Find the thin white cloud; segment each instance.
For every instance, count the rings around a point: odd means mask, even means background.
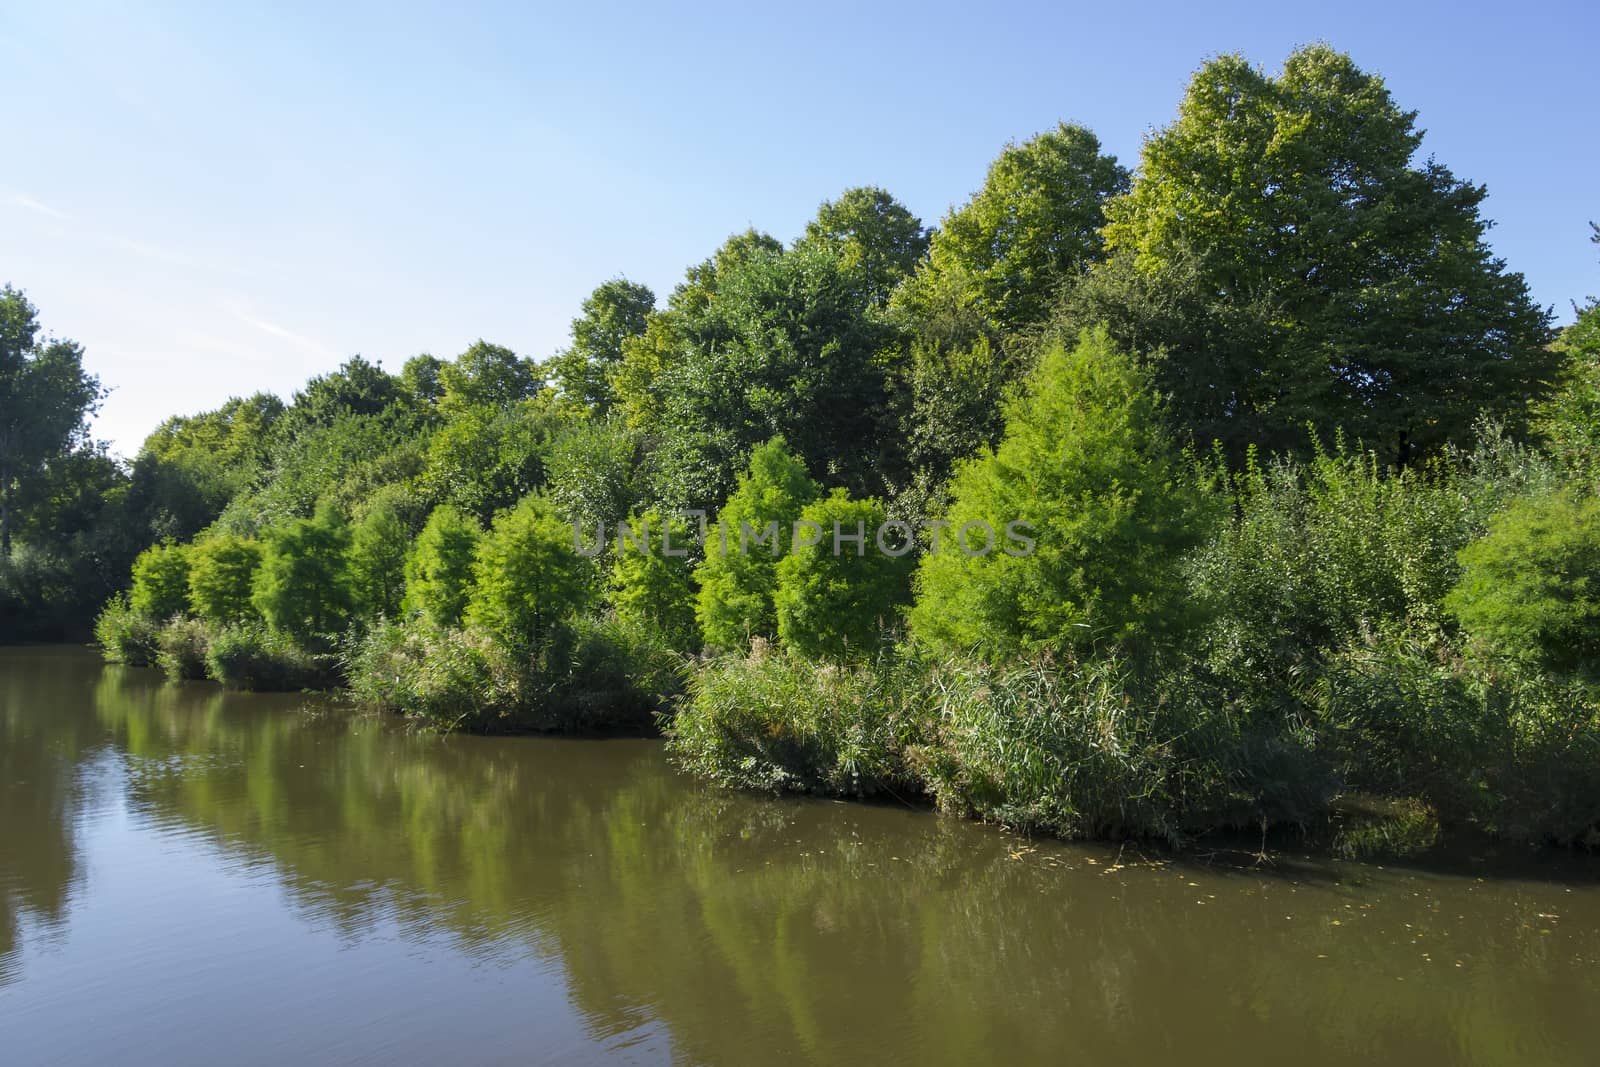
[[[281,325],[258,317],[239,305],[231,303],[227,308],[233,316],[243,323],[269,335],[288,342],[307,351],[323,357],[333,356],[333,351],[327,346],[315,340]]]
[[[14,193],[11,201],[16,205],[31,211],[64,221],[73,221],[74,217],[69,213],[59,210],[21,193]]]

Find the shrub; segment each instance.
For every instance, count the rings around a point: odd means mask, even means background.
[[[261,563],[262,553],[260,543],[229,534],[222,534],[194,544],[189,551],[189,606],[202,619],[224,624],[248,621],[258,617],[251,598],[256,573]]]
[[[205,679],[208,675],[207,653],[213,629],[206,623],[197,619],[174,618],[164,625],[158,633],[156,663],[171,681]]]
[[[263,692],[286,692],[334,688],[340,683],[337,657],[312,653],[297,643],[289,633],[258,624],[242,624],[221,629],[212,639],[206,653],[207,674],[229,688]]]
[[[840,660],[874,656],[882,645],[885,632],[894,629],[900,609],[909,599],[910,553],[915,547],[909,527],[903,528],[904,541],[898,544],[878,538],[887,517],[882,504],[875,500],[852,500],[844,490],[836,488],[830,496],[806,506],[799,518],[803,530],[817,539],[809,546],[797,539],[792,552],[778,563],[774,600],[779,635],[785,647],[803,655]],[[861,537],[860,543],[845,542],[843,537]]]
[[[452,506],[442,505],[432,512],[406,559],[404,607],[407,612],[421,615],[436,626],[459,626],[468,601],[472,580],[472,566],[482,532],[476,521]]]
[[[184,613],[188,603],[189,563],[186,547],[167,541],[150,547],[140,554],[133,565],[130,607],[135,613],[152,619],[165,620]]]
[[[844,667],[769,652],[760,641],[749,656],[714,660],[693,677],[681,709],[671,722],[669,748],[677,760],[689,771],[725,785],[837,795],[916,794],[921,790],[904,756],[920,726],[919,686],[909,682],[910,665],[898,660]]]
[[[134,666],[146,666],[154,663],[158,650],[159,622],[132,609],[127,594],[123,593],[112,598],[97,617],[94,628],[95,637],[105,659]]]
[[[1486,535],[1460,550],[1461,581],[1449,594],[1446,605],[1467,632],[1498,654],[1563,672],[1593,665],[1600,656],[1600,499],[1568,492],[1517,500],[1491,519]]]
[[[777,561],[792,547],[793,523],[819,492],[800,460],[789,452],[780,436],[753,450],[748,467],[707,535],[704,560],[694,574],[700,585],[696,614],[707,645],[725,649],[743,649],[757,636],[769,639],[777,637],[775,603]],[[745,529],[758,536],[776,526],[769,545],[746,541]]]

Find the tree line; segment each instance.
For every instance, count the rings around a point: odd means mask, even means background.
[[[541,362],[480,340],[452,360],[419,354],[394,374],[357,356],[284,402],[262,394],[163,423],[125,468],[88,440],[83,421],[100,392],[69,342],[39,342],[32,306],[6,289],[0,456],[8,549],[0,587],[13,637],[64,631],[120,586],[97,631],[109,655],[250,687],[348,683],[361,698],[451,727],[589,729],[661,719],[685,765],[724,781],[848,793],[922,793],[953,809],[1064,833],[1190,834],[1219,826],[1314,825],[1355,792],[1393,803],[1368,836],[1384,841],[1460,823],[1524,838],[1594,839],[1600,742],[1591,655],[1600,648],[1600,523],[1593,497],[1600,355],[1594,299],[1564,331],[1487,245],[1482,189],[1419,154],[1423,135],[1377,77],[1325,45],[1296,50],[1275,74],[1226,55],[1199,68],[1172,123],[1148,137],[1131,172],[1085,128],[1065,124],[1001,151],[978,192],[930,228],[881,188],[847,189],[788,243],[754,230],[732,236],[666,296],[617,277],[585,299],[566,348]],[[1039,541],[1032,554],[846,554],[792,542],[793,525],[1004,524],[1028,519]],[[779,530],[778,559],[682,534],[689,556],[575,550],[572,526],[672,525],[683,510]],[[12,398],[56,387],[68,415],[47,434],[21,429]]]

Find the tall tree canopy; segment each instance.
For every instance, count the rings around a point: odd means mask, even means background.
[[[0,289],[0,559],[11,556],[13,508],[19,480],[41,469],[53,459],[61,458],[88,438],[88,421],[104,394],[98,379],[83,369],[81,346],[67,340],[39,337],[37,310],[21,292],[7,285]]]
[[[849,188],[835,200],[823,202],[799,243],[835,252],[845,270],[856,276],[867,303],[882,305],[897,285],[912,274],[928,249],[928,233],[916,216],[884,189],[873,186]]]
[[[1037,323],[1049,312],[1054,292],[1061,282],[1101,254],[1105,202],[1128,189],[1128,173],[1112,156],[1103,153],[1097,136],[1082,126],[1063,124],[1024,143],[1008,145],[991,165],[984,185],[964,206],[950,213],[932,237],[927,270],[907,298],[917,305],[938,301],[921,290],[937,291],[952,284],[966,293],[979,311],[1001,329],[1012,330]]]
[[[1119,342],[1147,354],[1164,351],[1160,387],[1172,394],[1176,415],[1196,437],[1275,449],[1305,447],[1305,424],[1343,428],[1403,464],[1416,450],[1463,438],[1481,408],[1517,424],[1551,376],[1549,316],[1532,302],[1523,279],[1490,253],[1479,209],[1486,189],[1460,180],[1438,162],[1412,163],[1422,140],[1413,113],[1397,107],[1380,77],[1360,70],[1347,56],[1320,44],[1295,51],[1275,78],[1234,55],[1212,60],[1195,73],[1175,122],[1146,141],[1137,185],[1108,207],[1107,248],[1114,258],[1068,300],[1072,328],[1104,320]]]
[[[598,286],[583,303],[581,315],[572,322],[572,344],[552,360],[553,377],[566,402],[602,415],[610,411],[616,399],[611,380],[622,361],[624,342],[645,333],[651,315],[655,309],[655,295],[649,287],[617,277]]]

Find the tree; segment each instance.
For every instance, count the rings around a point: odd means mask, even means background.
[[[886,527],[887,514],[882,504],[875,499],[854,500],[841,488],[810,504],[799,515],[804,538],[796,538],[792,553],[777,563],[774,602],[779,637],[785,646],[806,656],[839,660],[870,655],[880,647],[884,632],[894,627],[901,607],[909,600],[909,579],[915,542],[910,526]]]
[[[1128,189],[1128,172],[1111,156],[1102,153],[1099,139],[1084,127],[1064,123],[1021,144],[1009,144],[990,167],[983,187],[962,207],[950,213],[932,237],[927,265],[912,287],[939,286],[946,278],[955,278],[970,295],[975,307],[1002,331],[1010,332],[1042,321],[1050,310],[1055,289],[1066,279],[1101,255],[1105,202]]]
[[[404,608],[407,612],[416,613],[438,626],[457,626],[462,621],[471,589],[473,564],[482,532],[475,520],[450,505],[441,505],[433,511],[406,559]]]
[[[517,356],[512,350],[480,339],[454,360],[439,367],[438,378],[442,389],[441,406],[455,410],[476,407],[494,409],[505,409],[536,396],[545,384],[538,366],[531,360]]]
[[[542,649],[548,644],[558,626],[580,609],[590,596],[592,576],[588,561],[576,552],[573,528],[556,517],[546,501],[531,495],[514,507],[500,514],[479,547],[474,567],[475,584],[467,606],[467,621],[523,648]]]
[[[700,640],[695,614],[695,591],[691,580],[693,568],[689,552],[692,534],[685,520],[667,517],[655,509],[627,518],[630,531],[647,546],[642,550],[618,542],[614,549],[609,586],[611,605],[618,621],[635,629],[659,633],[669,646],[683,652],[698,651]]]
[[[1552,449],[1573,466],[1600,466],[1600,298],[1591,297],[1584,307],[1578,308],[1576,320],[1562,331],[1555,347],[1564,360],[1556,391],[1548,401],[1536,408],[1536,427]],[[1600,225],[1591,224],[1594,242],[1600,245]]]
[[[1184,481],[1148,371],[1113,346],[1104,332],[1084,332],[1074,349],[1056,345],[1046,351],[1020,396],[1007,405],[1005,434],[999,446],[962,465],[955,476],[948,525],[920,562],[911,621],[915,635],[941,649],[1011,655],[1030,650],[1081,651],[1102,643],[1146,637],[1169,628],[1183,614],[1177,568],[1182,553],[1197,543],[1208,525],[1202,495]]]
[[[281,400],[270,394],[258,393],[246,398],[232,398],[217,410],[167,419],[145,439],[133,463],[130,505],[151,535],[181,539],[191,538],[217,518],[231,500],[245,492],[259,476],[269,457],[267,444],[274,425],[285,409]]]
[[[394,619],[399,613],[405,588],[405,566],[410,540],[407,528],[393,507],[381,504],[370,509],[353,530],[350,558],[350,571],[355,608],[368,618],[385,617]]]
[[[1175,418],[1200,445],[1222,438],[1236,459],[1252,443],[1266,449],[1306,449],[1305,424],[1345,431],[1404,465],[1416,452],[1467,439],[1473,421],[1484,408],[1514,427],[1524,424],[1529,401],[1543,394],[1552,370],[1548,313],[1533,305],[1524,280],[1492,255],[1485,240],[1484,188],[1458,180],[1439,162],[1412,163],[1422,139],[1414,114],[1397,107],[1380,77],[1361,71],[1347,56],[1319,44],[1293,52],[1280,75],[1272,78],[1233,55],[1210,61],[1193,77],[1176,122],[1145,141],[1138,181],[1130,193],[1107,206],[1109,267],[1092,272],[1087,289],[1069,299],[1069,331],[1105,320],[1118,343],[1160,363],[1159,388],[1172,395]]]
[[[655,295],[648,287],[616,277],[596,288],[582,304],[582,315],[571,322],[572,344],[552,360],[553,376],[565,400],[602,417],[614,406],[615,399],[611,379],[622,361],[624,342],[645,333],[650,315],[655,311]]]
[[[428,353],[421,353],[411,358],[403,365],[400,377],[403,389],[419,407],[436,405],[444,396],[444,387],[440,377],[446,362]]]
[[[837,256],[844,269],[856,279],[866,304],[883,305],[892,291],[911,274],[928,250],[928,234],[921,221],[887,191],[873,186],[849,188],[836,200],[823,202],[799,243],[823,249]]]
[[[190,609],[202,619],[229,624],[250,621],[257,614],[252,599],[254,580],[262,559],[261,545],[256,541],[227,534],[221,534],[196,543],[188,551],[189,568],[188,591]]]
[[[7,285],[0,289],[0,559],[9,558],[12,548],[14,498],[20,480],[34,473],[52,457],[61,456],[88,440],[88,420],[105,394],[97,378],[83,371],[81,347],[71,341],[38,337],[37,309],[27,300],[24,293]]]
[[[745,648],[752,637],[776,638],[777,626],[774,602],[778,559],[789,552],[793,543],[793,524],[819,492],[801,461],[787,450],[785,439],[776,437],[755,449],[734,491],[707,532],[704,559],[694,574],[700,586],[696,614],[706,644],[727,649]]]
[[[854,281],[835,253],[804,245],[789,251],[758,254],[716,270],[716,297],[683,318],[680,347],[662,373],[662,411],[649,428],[658,441],[663,498],[674,505],[708,509],[724,497],[753,447],[781,434],[807,465],[860,494],[879,490],[898,450],[888,384],[893,332],[868,310]]]
[[[184,614],[188,604],[189,566],[187,547],[169,540],[148,548],[135,560],[132,571],[132,586],[129,603],[136,615],[158,620],[165,620]]]
[[[263,557],[253,585],[252,602],[271,628],[302,638],[323,637],[340,631],[348,619],[354,600],[349,571],[350,530],[334,508],[320,505],[314,518],[297,520],[265,531]]]

